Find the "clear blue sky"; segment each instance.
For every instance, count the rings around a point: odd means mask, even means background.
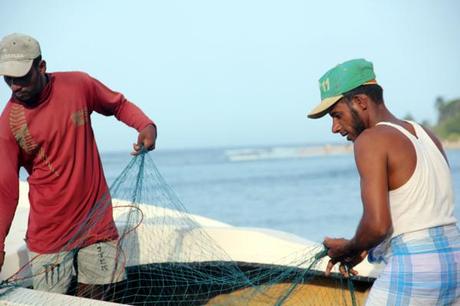
[[[455,0],[445,1],[301,1],[234,0],[230,1],[132,1],[96,0],[52,1],[17,0],[2,2],[0,10],[0,37],[15,31],[35,36],[41,43],[43,56],[47,61],[49,71],[79,70],[88,72],[115,90],[122,92],[155,120],[159,128],[158,148],[178,148],[293,144],[343,141],[330,133],[330,117],[315,121],[306,119],[306,114],[319,100],[318,79],[329,68],[348,59],[362,57],[373,61],[379,83],[384,87],[386,104],[399,117],[411,112],[417,120],[436,120],[434,101],[438,95],[447,99],[460,98],[460,2]],[[93,115],[94,126],[101,151],[128,150],[137,134],[114,119]],[[0,87],[0,109],[4,107],[10,93],[3,81]]]

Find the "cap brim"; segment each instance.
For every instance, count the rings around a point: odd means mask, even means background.
[[[325,99],[321,101],[321,103],[314,108],[307,116],[309,117],[307,118],[315,119],[320,118],[327,114],[328,110],[344,96],[342,95],[337,95],[339,96],[330,97]]]
[[[21,77],[27,74],[31,68],[33,61],[34,60],[25,60],[21,61],[10,61],[0,62],[0,75],[12,77]]]

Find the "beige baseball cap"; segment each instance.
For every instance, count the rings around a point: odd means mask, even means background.
[[[28,73],[32,65],[34,59],[41,55],[40,44],[32,37],[24,34],[14,33],[4,37],[0,42],[0,75],[15,77],[22,77]]]

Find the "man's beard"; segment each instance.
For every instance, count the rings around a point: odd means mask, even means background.
[[[360,117],[359,116],[358,112],[354,109],[350,107],[350,109],[352,116],[352,125],[354,135],[355,133],[355,138],[359,136],[365,129],[365,127],[364,123]]]

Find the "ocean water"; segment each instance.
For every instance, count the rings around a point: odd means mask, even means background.
[[[166,181],[175,191],[189,212],[218,220],[235,226],[250,227],[259,227],[288,232],[313,241],[321,242],[325,236],[351,238],[354,233],[362,213],[362,206],[360,198],[359,179],[352,154],[347,153],[318,156],[300,156],[291,148],[269,148],[269,154],[261,154],[253,156],[254,160],[244,161],[233,161],[235,150],[231,149],[171,150],[159,150],[149,153]],[[101,156],[109,186],[121,172],[132,157],[126,152],[105,152]],[[453,177],[456,206],[456,216],[460,221],[460,150],[447,150]],[[254,148],[248,151],[265,152],[267,148]]]

